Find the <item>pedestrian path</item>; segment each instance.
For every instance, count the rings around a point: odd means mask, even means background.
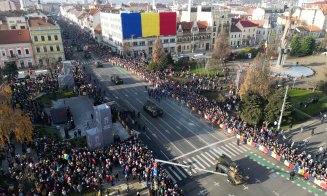
[[[189,176],[193,176],[201,172],[201,169],[206,170],[213,170],[216,160],[223,154],[224,154],[232,159],[238,158],[236,157],[240,156],[244,156],[244,154],[249,153],[252,149],[251,147],[243,144],[238,145],[235,143],[222,143],[221,145],[212,147],[207,149],[203,151],[200,151],[191,155],[177,160],[178,163],[184,165],[191,166],[191,168],[168,165],[165,166],[166,172],[171,176],[174,181],[181,181],[185,179]]]

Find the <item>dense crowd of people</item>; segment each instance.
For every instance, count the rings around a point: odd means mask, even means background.
[[[163,72],[151,72],[146,70],[147,64],[136,58],[124,58],[112,56],[107,59],[109,63],[123,67],[128,70],[133,72],[151,84],[156,90],[150,90],[149,96],[159,97],[163,94],[185,103],[188,107],[193,108],[200,112],[201,116],[216,122],[219,124],[224,124],[227,129],[233,129],[238,134],[243,136],[245,142],[250,139],[260,145],[262,145],[270,150],[281,156],[281,158],[295,165],[302,174],[306,173],[314,177],[319,180],[327,180],[327,168],[326,164],[323,160],[326,154],[325,152],[309,153],[307,149],[292,144],[292,142],[286,141],[282,131],[276,130],[272,127],[260,126],[254,127],[250,126],[239,117],[234,115],[230,112],[233,108],[237,108],[239,101],[239,97],[235,96],[233,90],[230,89],[229,96],[226,101],[222,102],[214,103],[210,101],[205,97],[200,94],[201,90],[210,89],[210,85],[213,86],[215,90],[219,90],[222,81],[218,82],[213,85],[214,82],[203,82],[206,78],[194,77],[190,82],[184,83],[168,79],[172,76],[176,76],[172,70],[166,70]]]
[[[151,151],[138,138],[131,138],[125,141],[120,142],[103,149],[99,149],[92,151],[86,148],[79,148],[72,146],[68,143],[47,138],[39,138],[35,137],[32,145],[28,148],[35,149],[38,161],[30,154],[31,150],[28,150],[23,156],[17,155],[12,159],[8,159],[10,175],[20,183],[27,182],[34,186],[30,189],[25,191],[25,195],[69,195],[70,193],[81,194],[85,191],[99,190],[104,183],[114,186],[119,180],[123,180],[128,184],[131,179],[138,179],[139,182],[147,182],[150,191],[159,195],[182,195],[176,183],[171,180],[160,166],[155,163]],[[113,169],[120,166],[120,172],[116,170]],[[157,174],[152,174],[156,168]]]

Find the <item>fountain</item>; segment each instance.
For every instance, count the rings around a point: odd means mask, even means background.
[[[289,10],[289,15],[288,15],[283,34],[281,38],[281,42],[279,47],[278,50],[278,57],[276,62],[272,61],[270,64],[272,65],[271,70],[274,75],[288,76],[295,77],[305,77],[310,76],[314,74],[314,71],[311,69],[302,65],[299,65],[297,62],[296,64],[286,63],[285,62],[287,58],[287,53],[289,42],[290,37],[289,34],[291,26],[291,21],[292,13],[294,12],[294,8],[290,3]]]

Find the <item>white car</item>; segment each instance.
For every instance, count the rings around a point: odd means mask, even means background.
[[[324,53],[320,53],[322,54],[320,55],[327,56],[327,52],[322,52]]]

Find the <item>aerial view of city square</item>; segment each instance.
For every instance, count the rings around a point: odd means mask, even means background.
[[[86,0],[0,0],[0,196],[322,196],[327,195],[327,0]]]

